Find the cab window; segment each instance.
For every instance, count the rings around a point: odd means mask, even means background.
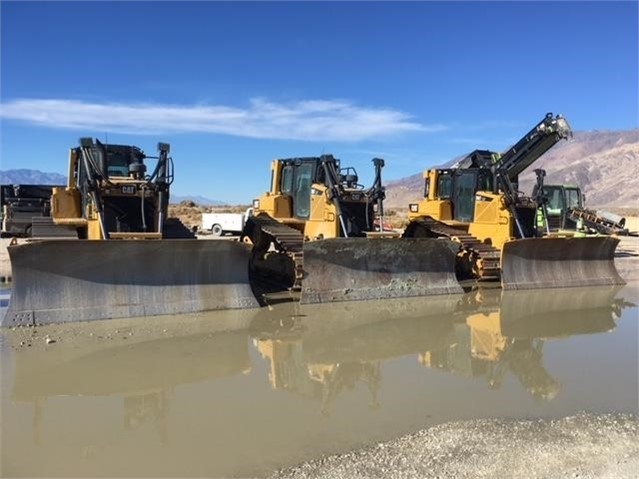
[[[298,168],[295,177],[294,205],[295,211],[295,216],[302,219],[307,219],[310,215],[310,208],[311,190],[314,167],[314,165],[310,163],[302,163]]]
[[[284,194],[291,194],[293,187],[293,166],[289,165],[284,167],[282,172],[281,185],[281,192]]]
[[[438,197],[442,199],[450,199],[452,194],[452,175],[440,175],[438,181]]]
[[[574,189],[568,189],[567,192],[567,207],[570,208],[576,207],[580,207],[580,193],[578,190]]]
[[[484,191],[488,192],[493,191],[493,177],[490,171],[484,170],[480,170],[478,177],[477,191]]]

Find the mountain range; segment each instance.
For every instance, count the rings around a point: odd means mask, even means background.
[[[0,184],[17,184],[66,185],[67,177],[58,173],[48,172],[43,172],[38,170],[24,169],[14,169],[12,170],[0,171]],[[207,198],[202,196],[194,195],[183,196],[171,195],[170,199],[171,203],[178,204],[184,201],[189,201],[204,206],[223,206],[227,204],[220,201]]]
[[[67,181],[67,176],[58,173],[44,172],[38,170],[26,169],[14,169],[12,170],[0,171],[0,184],[24,184],[57,185],[65,185]]]
[[[597,131],[575,132],[571,139],[559,142],[524,172],[520,176],[519,189],[527,194],[531,194],[535,179],[534,169],[545,168],[547,175],[544,181],[548,184],[577,184],[586,196],[586,206],[591,207],[639,208],[639,129],[623,131]],[[407,208],[408,204],[419,200],[423,194],[424,182],[422,172],[394,181],[386,182],[386,207],[401,209]],[[15,169],[0,172],[0,184],[66,184],[66,176],[56,173],[45,173],[37,170]],[[220,206],[226,203],[197,195],[181,196],[171,196],[171,203],[176,204],[186,200],[204,206]],[[442,165],[430,167],[449,167],[466,155],[461,155]]]
[[[519,176],[519,190],[530,195],[535,182],[534,169],[541,168],[546,170],[545,184],[571,184],[579,186],[586,197],[586,207],[604,207],[635,208],[639,207],[639,129],[622,131],[599,131],[575,132],[572,138],[558,143]],[[407,177],[386,183],[386,206],[394,208],[407,208],[408,204],[420,200],[424,190],[424,180],[422,172]],[[465,155],[461,155],[443,165],[431,166],[433,168],[450,166]]]

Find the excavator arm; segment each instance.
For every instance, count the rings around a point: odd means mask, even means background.
[[[516,143],[503,153],[500,156],[493,166],[497,170],[505,172],[511,182],[517,183],[518,175],[531,165],[557,143],[563,139],[569,139],[572,135],[572,130],[566,119],[559,115],[553,116],[553,113],[547,113],[544,119],[525,135]]]

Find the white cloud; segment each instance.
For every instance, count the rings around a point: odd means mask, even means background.
[[[446,130],[444,125],[424,125],[414,121],[409,114],[386,108],[361,107],[344,100],[308,100],[285,104],[272,102],[262,98],[251,99],[247,108],[242,108],[218,105],[179,105],[136,103],[93,103],[76,100],[60,99],[16,99],[3,103],[0,115],[4,120],[16,120],[50,128],[81,130],[96,130],[130,134],[158,134],[199,132],[265,139],[320,141],[359,141],[410,132],[432,132]]]

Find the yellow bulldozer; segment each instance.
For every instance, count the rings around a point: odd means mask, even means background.
[[[272,162],[270,191],[253,202],[254,214],[246,223],[240,239],[253,245],[250,266],[252,282],[276,284],[276,288],[300,290],[300,303],[306,303],[403,297],[458,293],[462,291],[453,273],[456,246],[452,241],[421,238],[401,239],[398,233],[384,231],[383,203],[385,192],[381,179],[384,159],[374,158],[375,178],[370,189],[360,185],[357,173],[353,167],[342,168],[339,160],[329,154],[316,157],[277,159]]]
[[[8,246],[13,281],[8,309],[2,321],[4,326],[194,312],[217,309],[251,308],[259,306],[249,284],[248,271],[249,247],[238,242],[198,240],[177,218],[167,218],[170,189],[174,176],[173,161],[169,155],[170,147],[165,143],[158,143],[158,156],[148,156],[139,147],[127,145],[107,145],[91,138],[82,138],[79,146],[69,150],[68,185],[63,188],[54,188],[51,199],[51,217],[35,218],[32,230],[33,241]],[[147,172],[147,160],[157,160],[153,171]]]
[[[484,150],[475,150],[451,167],[431,169],[424,172],[425,186],[423,201],[409,205],[408,222],[404,232],[404,238],[426,237],[451,239],[459,245],[455,272],[459,279],[500,279],[503,289],[526,289],[625,284],[614,267],[614,253],[619,240],[613,237],[599,237],[577,238],[554,235],[539,235],[536,223],[537,203],[534,199],[518,191],[518,175],[558,142],[571,136],[571,128],[564,117],[548,113],[539,123],[514,145],[503,153]]]

